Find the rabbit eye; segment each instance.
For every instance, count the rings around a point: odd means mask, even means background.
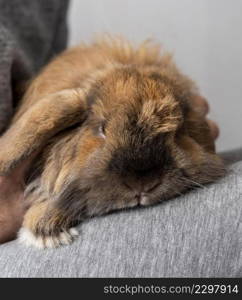
[[[103,137],[101,138],[106,138],[105,131],[105,124],[104,123],[100,125],[98,129],[98,132],[99,136]]]

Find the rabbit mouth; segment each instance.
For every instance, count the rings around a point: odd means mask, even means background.
[[[142,206],[146,206],[150,204],[150,198],[148,194],[144,192],[139,193],[141,194],[135,196],[135,198],[137,202],[137,204],[135,205]]]

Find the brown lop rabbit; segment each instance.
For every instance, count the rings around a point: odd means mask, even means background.
[[[42,248],[49,248],[71,243],[79,233],[73,227],[86,218],[106,213],[113,210],[140,205],[151,205],[181,194],[187,189],[212,182],[224,174],[224,164],[215,152],[214,142],[205,119],[194,107],[193,98],[198,95],[197,89],[192,81],[178,71],[169,55],[160,55],[160,48],[147,42],[135,49],[126,41],[119,39],[104,40],[87,45],[82,45],[64,52],[45,67],[29,86],[8,129],[0,139],[0,175],[6,174],[36,151],[41,149],[26,179],[25,199],[29,205],[18,237],[22,242]]]

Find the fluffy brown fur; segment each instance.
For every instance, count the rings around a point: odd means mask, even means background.
[[[88,46],[84,45],[68,50],[51,62],[33,81],[26,92],[9,129],[0,140],[0,174],[6,174],[20,162],[37,150],[42,149],[27,179],[25,197],[30,206],[25,216],[20,236],[25,242],[34,244],[40,247],[52,247],[70,243],[77,233],[69,229],[87,217],[102,214],[112,210],[140,205],[150,205],[178,195],[189,188],[214,181],[224,174],[224,168],[221,159],[215,154],[214,143],[208,126],[203,116],[194,109],[193,99],[199,92],[192,81],[180,73],[168,55],[161,56],[157,46],[145,43],[135,49],[125,40],[100,41]]]

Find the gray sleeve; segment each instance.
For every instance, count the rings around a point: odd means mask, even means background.
[[[34,74],[54,55],[58,53],[66,47],[67,35],[66,14],[69,0],[14,0],[8,1],[4,0],[0,0],[0,134],[6,126],[12,114],[13,110],[16,105],[15,93],[15,86],[21,82],[29,79]]]
[[[180,197],[150,208],[128,210],[93,219],[86,222],[79,227],[81,233],[78,239],[74,244],[54,250],[38,250],[31,248],[27,248],[14,241],[0,246],[0,277],[242,277],[242,162],[237,162],[231,166],[228,175],[219,182],[186,194]]]

